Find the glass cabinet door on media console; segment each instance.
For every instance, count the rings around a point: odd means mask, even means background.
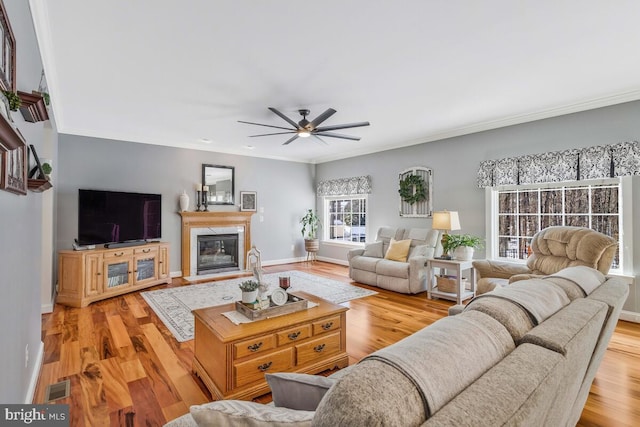
[[[104,274],[104,292],[108,292],[117,289],[132,285],[132,278],[131,274],[133,270],[133,250],[121,250],[104,254],[104,264],[103,268]]]
[[[158,266],[158,247],[146,247],[144,248],[136,248],[134,252],[134,262],[135,268],[134,273],[134,284],[144,283],[146,281],[155,280],[157,276]]]

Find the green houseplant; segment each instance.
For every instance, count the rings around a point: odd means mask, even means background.
[[[242,292],[242,302],[248,304],[252,303],[257,300],[258,289],[260,285],[257,281],[253,280],[247,280],[240,283],[239,286]]]
[[[483,246],[483,241],[480,237],[467,234],[447,234],[445,239],[443,241],[443,250],[445,250],[449,253],[453,253],[454,258],[458,260],[470,260],[473,256],[474,250]]]
[[[3,93],[7,99],[9,103],[9,107],[11,111],[17,111],[20,107],[22,103],[21,99],[20,98],[16,92],[7,91],[3,91]]]
[[[320,220],[317,214],[312,209],[308,209],[306,213],[302,218],[300,222],[302,225],[301,233],[305,241],[305,250],[309,253],[316,253],[319,249],[319,243],[317,234],[318,230],[321,225]]]

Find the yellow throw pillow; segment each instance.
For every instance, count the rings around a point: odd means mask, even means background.
[[[398,241],[391,239],[389,247],[385,255],[385,259],[397,261],[402,262],[406,262],[410,247],[411,243],[411,239],[402,240]]]

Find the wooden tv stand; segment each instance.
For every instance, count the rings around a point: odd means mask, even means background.
[[[97,249],[80,251],[67,250],[59,251],[58,256],[58,293],[56,302],[73,307],[84,307],[93,302],[160,284],[169,284],[171,280],[169,272],[169,243],[159,242],[125,247]]]

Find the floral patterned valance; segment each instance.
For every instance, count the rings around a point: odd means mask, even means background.
[[[317,187],[317,196],[323,196],[353,195],[362,194],[367,194],[371,193],[371,176],[361,176],[357,177],[344,178],[322,181],[318,182]]]
[[[570,181],[614,177],[632,175],[640,175],[640,143],[636,141],[630,141],[616,144],[544,153],[504,159],[481,161],[477,175],[477,184],[479,188],[505,185],[516,185]]]

